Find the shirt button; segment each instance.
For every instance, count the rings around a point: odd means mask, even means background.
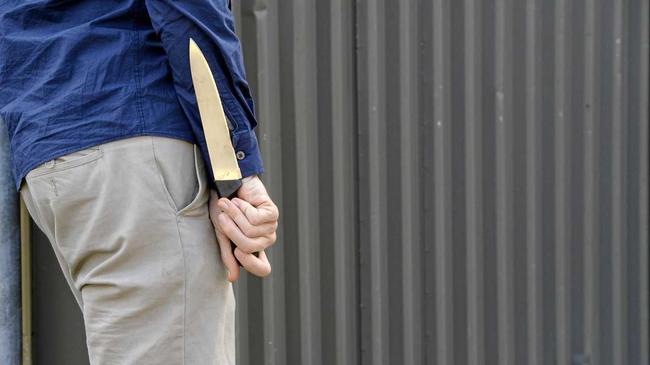
[[[245,153],[242,151],[237,151],[236,156],[237,159],[239,160],[243,160],[245,157]]]
[[[45,167],[50,168],[54,167],[55,163],[55,161],[54,160],[50,160],[45,163]]]

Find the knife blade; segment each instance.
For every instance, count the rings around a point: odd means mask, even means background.
[[[203,53],[194,40],[190,37],[189,44],[189,55],[192,80],[199,108],[199,112],[207,146],[218,195],[229,199],[236,196],[237,190],[242,186],[242,176],[231,140],[230,135],[231,126],[225,115],[216,84],[208,63]],[[233,250],[236,246],[231,242]],[[259,257],[259,253],[256,251],[255,255]]]
[[[217,87],[208,63],[203,53],[194,40],[190,38],[189,52],[191,73],[200,115],[205,137],[216,187],[220,197],[230,198],[234,196],[241,185],[241,173],[234,149],[231,142],[229,124],[225,116]]]

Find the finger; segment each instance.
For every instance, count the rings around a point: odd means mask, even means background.
[[[274,233],[277,227],[277,222],[270,223],[266,223],[259,225],[253,225],[244,214],[244,212],[233,202],[227,199],[220,199],[218,205],[221,209],[231,217],[243,233],[246,236],[250,238],[260,237]]]
[[[228,214],[219,214],[218,221],[219,229],[242,250],[247,253],[251,253],[263,250],[275,242],[276,236],[275,232],[270,235],[260,237],[250,238],[243,234],[243,233]]]
[[[246,253],[238,248],[233,251],[235,255],[244,268],[245,269],[252,274],[257,276],[262,277],[268,276],[271,272],[271,266],[266,255],[264,251],[259,251],[259,257],[252,254]]]
[[[279,212],[273,201],[267,200],[257,206],[253,206],[248,202],[239,198],[233,198],[232,202],[236,204],[244,213],[250,222],[254,225],[258,225],[275,222],[278,220]]]
[[[239,275],[239,265],[234,255],[232,250],[230,241],[225,234],[221,232],[216,228],[215,231],[217,238],[221,254],[221,259],[227,270],[228,274],[228,279],[230,282],[234,282],[238,279]]]

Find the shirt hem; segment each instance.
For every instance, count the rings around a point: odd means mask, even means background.
[[[141,131],[143,132],[130,133],[128,134],[101,139],[85,144],[77,145],[72,148],[68,148],[45,156],[26,166],[18,175],[15,180],[16,186],[16,190],[19,192],[25,177],[31,170],[48,161],[65,155],[71,153],[95,146],[123,139],[141,136],[156,136],[165,137],[183,140],[191,143],[196,144],[197,142],[193,135],[185,135],[161,132],[153,131]]]

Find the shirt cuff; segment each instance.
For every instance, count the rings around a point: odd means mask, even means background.
[[[256,135],[253,130],[245,129],[243,131],[235,133],[232,136],[236,157],[237,157],[242,177],[245,177],[254,175],[258,175],[264,172],[263,165]]]

